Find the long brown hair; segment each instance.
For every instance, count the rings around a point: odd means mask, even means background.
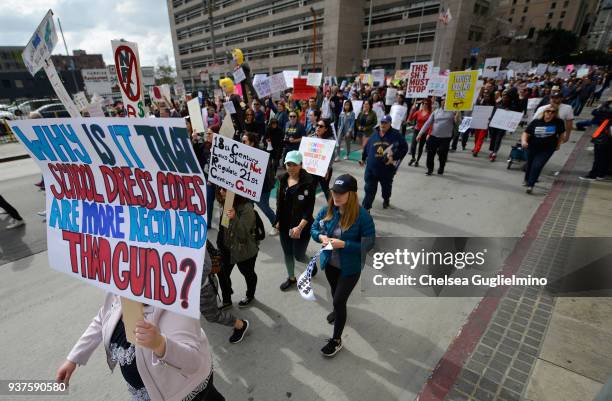
[[[344,212],[341,216],[340,220],[340,224],[343,231],[347,230],[356,222],[359,215],[359,203],[357,193],[350,190],[347,202],[345,206]],[[328,202],[327,213],[323,220],[326,221],[330,221],[333,217],[333,212],[336,207],[334,204],[332,195]]]

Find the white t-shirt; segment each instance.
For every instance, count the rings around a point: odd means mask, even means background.
[[[574,115],[572,107],[569,105],[561,103],[559,107],[558,116],[561,120],[565,121],[570,120],[574,120]],[[543,118],[543,111],[550,105],[545,105],[538,108],[534,114],[532,120],[538,118]]]

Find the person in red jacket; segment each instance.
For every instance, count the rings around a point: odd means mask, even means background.
[[[414,164],[417,168],[419,165],[419,161],[422,155],[424,147],[426,141],[424,140],[418,141],[416,133],[419,132],[432,113],[432,103],[430,98],[425,98],[422,102],[416,103],[413,106],[407,120],[408,122],[415,121],[414,133],[413,135],[410,149],[411,157],[409,164],[410,166]],[[432,129],[429,129],[427,133],[428,136]],[[417,109],[418,104],[422,105]],[[417,152],[417,142],[418,144],[418,155]]]

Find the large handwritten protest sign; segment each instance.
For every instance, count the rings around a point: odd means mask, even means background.
[[[213,183],[244,197],[255,201],[259,201],[268,164],[269,153],[264,151],[241,143],[214,133],[212,152],[209,171],[209,180]]]
[[[11,122],[11,128],[43,172],[46,192],[48,254],[50,267],[125,298],[159,307],[195,318],[199,317],[199,294],[207,231],[206,212],[206,184],[182,119],[71,118],[59,119],[18,120]]]
[[[494,106],[487,106],[475,105],[472,112],[472,118],[470,128],[475,129],[487,129],[489,124],[489,120],[493,111]]]
[[[122,96],[123,102],[129,117],[145,117],[144,100],[144,91],[137,44],[131,42],[116,40],[112,40],[112,47],[114,56],[115,68]]]
[[[445,111],[463,111],[472,110],[476,87],[478,74],[478,71],[459,71],[455,72],[451,72],[449,76],[445,106]]]
[[[437,75],[436,73],[432,73],[429,78],[427,90],[427,96],[434,96],[438,97],[443,96],[446,94],[448,83],[448,76],[442,75]]]
[[[494,58],[487,58],[484,65],[483,72],[482,76],[486,78],[496,78],[497,74],[498,70],[499,71],[502,59],[501,57],[498,57]]]
[[[405,96],[408,98],[422,98],[427,97],[427,88],[430,75],[432,70],[433,64],[432,62],[415,62],[410,65],[410,71]]]
[[[299,151],[303,156],[303,166],[305,170],[311,174],[324,177],[327,173],[328,168],[332,158],[336,144],[336,141],[332,140],[327,140],[314,137],[303,137],[300,143]]]

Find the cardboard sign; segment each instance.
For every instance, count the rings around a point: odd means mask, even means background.
[[[286,82],[285,78],[283,73],[276,73],[278,74],[271,75],[269,78],[270,85],[270,89],[272,93],[273,94],[285,91],[288,88]]]
[[[470,128],[475,129],[487,129],[489,125],[489,120],[493,111],[494,106],[485,106],[475,105],[472,112],[472,118]]]
[[[49,59],[58,40],[57,34],[55,28],[52,11],[49,9],[45,16],[30,39],[22,53],[22,58],[25,65],[29,72],[34,75],[42,68],[45,63],[45,60]]]
[[[243,67],[240,67],[233,71],[234,83],[237,84],[238,84],[245,80],[246,78],[244,71],[242,68]]]
[[[406,120],[407,114],[407,110],[408,112],[407,106],[403,105],[393,105],[390,110],[390,115],[392,119],[392,124],[391,124],[393,128],[399,130],[401,127],[402,122]]]
[[[487,58],[485,61],[482,76],[486,78],[496,78],[497,74],[498,70],[499,71],[502,59],[501,57],[497,57],[495,58]]]
[[[375,69],[377,70],[372,70],[372,82],[374,86],[380,86],[384,85],[385,81],[385,70],[383,69]]]
[[[194,133],[202,133],[206,132],[205,127],[204,120],[198,99],[194,98],[187,103],[188,110],[190,118],[190,122]]]
[[[224,110],[229,114],[236,114],[236,110],[234,105],[232,101],[228,101],[223,103]]]
[[[209,173],[209,180],[213,183],[253,201],[259,201],[260,198],[268,164],[269,153],[234,140],[214,133]]]
[[[458,129],[458,132],[463,133],[464,133],[470,128],[472,120],[472,117],[464,117]]]
[[[507,131],[513,132],[518,126],[523,116],[523,113],[500,109],[497,109],[490,122],[489,127],[501,129]]]
[[[132,42],[114,40],[111,42],[113,51],[115,64],[115,69],[121,92],[123,102],[127,112],[128,117],[145,117],[143,85],[137,44]]]
[[[403,80],[408,79],[408,78],[410,74],[410,70],[396,70],[395,74],[394,75],[394,80]]]
[[[390,87],[386,89],[385,104],[388,105],[393,105],[393,104],[395,101],[397,94],[398,90],[394,88],[390,88]]]
[[[307,76],[307,85],[316,87],[320,87],[322,79],[323,75],[322,73],[314,73],[310,72]]]
[[[538,65],[535,74],[538,75],[544,75],[547,71],[548,65],[546,64],[541,63],[539,64]]]
[[[105,117],[101,104],[98,102],[91,102],[86,108],[86,110],[89,115],[89,117]]]
[[[303,168],[311,174],[323,177],[327,174],[328,167],[333,157],[336,144],[336,141],[322,139],[315,137],[303,137],[300,143],[299,151],[303,156]]]
[[[293,88],[295,78],[299,78],[299,71],[296,71],[293,70],[289,71],[284,71],[282,72],[285,82],[286,88]]]
[[[67,92],[50,58],[43,63],[43,68],[58,98],[64,106],[68,112],[71,117],[76,118],[81,117],[80,111],[70,96]]]
[[[448,76],[442,75],[431,75],[428,82],[427,95],[430,96],[440,97],[445,95],[447,90],[448,84]]]
[[[410,71],[406,89],[405,98],[424,98],[428,96],[427,91],[427,87],[433,66],[433,62],[415,62],[410,65]]]
[[[532,98],[528,99],[527,109],[530,110],[535,110],[540,102],[542,101],[542,98]]]
[[[472,110],[477,82],[478,72],[476,71],[459,71],[455,72],[451,72],[449,76],[445,106],[445,111],[463,111]]]
[[[206,184],[182,119],[71,118],[65,119],[11,120],[11,128],[43,172],[46,194],[48,259],[51,268],[117,295],[198,319],[200,315],[200,286],[207,231],[206,212]],[[78,181],[80,185],[69,184]]]
[[[316,87],[310,86],[307,85],[307,79],[303,78],[294,78],[293,91],[293,100],[307,100],[312,97],[316,97],[317,93]]]
[[[263,98],[271,95],[272,91],[270,81],[267,77],[263,77],[254,83],[255,92],[256,91],[259,98]]]

